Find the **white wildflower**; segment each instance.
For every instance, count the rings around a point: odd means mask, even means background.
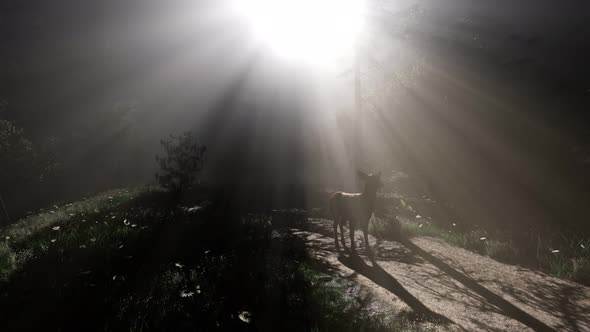
[[[240,320],[241,320],[246,323],[250,323],[251,321],[252,316],[250,312],[246,311],[242,311],[239,315]]]
[[[194,295],[194,292],[189,291],[185,290],[184,290],[180,292],[180,296],[183,298],[190,297]]]

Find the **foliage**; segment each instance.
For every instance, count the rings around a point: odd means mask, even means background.
[[[9,239],[0,246],[0,252],[6,252],[6,263],[17,268],[0,286],[0,306],[6,309],[0,323],[4,328],[78,330],[89,327],[102,330],[224,330],[241,331],[264,330],[366,330],[391,330],[420,331],[425,330],[402,317],[376,316],[368,298],[355,295],[348,280],[330,274],[326,268],[311,259],[302,238],[273,228],[267,215],[233,215],[221,206],[211,205],[194,211],[188,208],[169,209],[163,192],[150,189],[136,195],[125,192],[112,193],[57,209],[61,218],[48,224],[41,218],[32,217],[26,222],[44,224],[39,227],[29,225],[30,232],[12,231]],[[51,315],[46,314],[48,305],[54,308]],[[223,230],[217,225],[224,221]]]
[[[0,242],[0,280],[8,277],[9,273],[14,269],[15,263],[15,256],[11,249],[7,243]]]
[[[161,144],[165,151],[165,156],[156,155],[156,160],[161,170],[156,174],[156,178],[161,186],[170,191],[178,193],[190,188],[196,184],[196,174],[203,168],[206,147],[199,144],[193,136],[191,132],[185,132],[178,136],[170,135],[170,140],[161,140]]]
[[[53,156],[53,146],[50,144],[36,144],[24,135],[24,130],[11,121],[0,118],[0,199],[2,199],[2,204],[0,204],[0,225],[4,218],[8,219],[8,211],[5,211],[7,205],[12,206],[6,202],[8,198],[13,198],[15,193],[22,188],[28,185],[35,185],[41,182],[50,174],[54,171],[57,165]]]
[[[31,141],[24,137],[22,128],[18,128],[13,122],[4,119],[0,119],[0,174],[1,178],[0,181],[4,182],[9,176],[12,177],[22,172],[18,171],[31,164],[33,160],[33,145]]]
[[[493,258],[501,262],[521,264],[540,269],[558,277],[570,279],[590,286],[590,240],[575,234],[557,234],[551,239],[544,239],[538,234],[529,236],[518,241],[513,241],[514,234],[510,234],[478,228],[458,229],[454,226],[450,229],[442,227],[429,220],[411,220],[407,217],[396,217],[392,215],[388,215],[383,218],[376,218],[372,221],[369,230],[375,237],[395,240],[399,237],[401,228],[401,235],[405,237],[424,236],[436,237],[458,246]]]
[[[25,136],[23,129],[17,126],[14,122],[0,118],[0,183],[5,182],[9,178],[13,179],[18,178],[20,183],[24,177],[36,178],[41,180],[57,166],[54,155],[55,146],[55,139],[50,139],[41,143],[35,143]]]

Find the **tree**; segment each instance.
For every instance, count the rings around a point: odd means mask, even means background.
[[[15,126],[11,121],[0,119],[0,188],[12,188],[19,183],[23,182],[23,178],[29,173],[25,170],[32,164],[33,158],[33,149],[32,142],[27,139],[23,136],[23,130]],[[2,196],[3,192],[0,192],[0,208],[2,212],[0,215],[0,219],[5,218],[10,222],[9,216]]]
[[[161,170],[155,174],[156,178],[162,187],[176,194],[179,194],[195,185],[197,181],[196,175],[202,168],[204,164],[204,158],[206,147],[199,144],[193,136],[191,132],[184,132],[178,136],[170,135],[170,139],[166,140],[161,140],[161,144],[165,151],[165,156],[156,155],[156,160]]]

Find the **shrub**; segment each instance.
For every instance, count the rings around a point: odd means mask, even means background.
[[[7,243],[0,243],[0,280],[6,278],[15,267],[15,256],[11,249]]]
[[[401,225],[394,215],[387,215],[383,218],[378,218],[376,217],[372,219],[369,225],[369,233],[373,235],[379,239],[386,239],[395,240],[399,239],[402,235]]]
[[[205,146],[199,144],[193,136],[191,132],[184,132],[178,136],[170,135],[170,139],[166,140],[161,140],[161,144],[165,151],[165,156],[156,155],[156,160],[161,170],[156,174],[156,178],[162,187],[174,193],[179,193],[190,188],[196,184],[196,174],[202,169],[204,162]]]

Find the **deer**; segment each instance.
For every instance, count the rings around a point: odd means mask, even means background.
[[[334,220],[333,226],[336,249],[340,251],[337,228],[340,227],[341,238],[343,246],[346,246],[343,228],[347,221],[349,222],[350,237],[351,243],[351,253],[356,253],[354,237],[355,229],[359,228],[363,231],[365,248],[368,254],[372,255],[368,239],[368,227],[370,219],[374,211],[377,191],[383,186],[380,178],[382,173],[372,174],[367,174],[357,170],[358,175],[365,183],[365,187],[362,193],[349,193],[340,191],[333,193],[329,201],[329,206],[330,212]]]

